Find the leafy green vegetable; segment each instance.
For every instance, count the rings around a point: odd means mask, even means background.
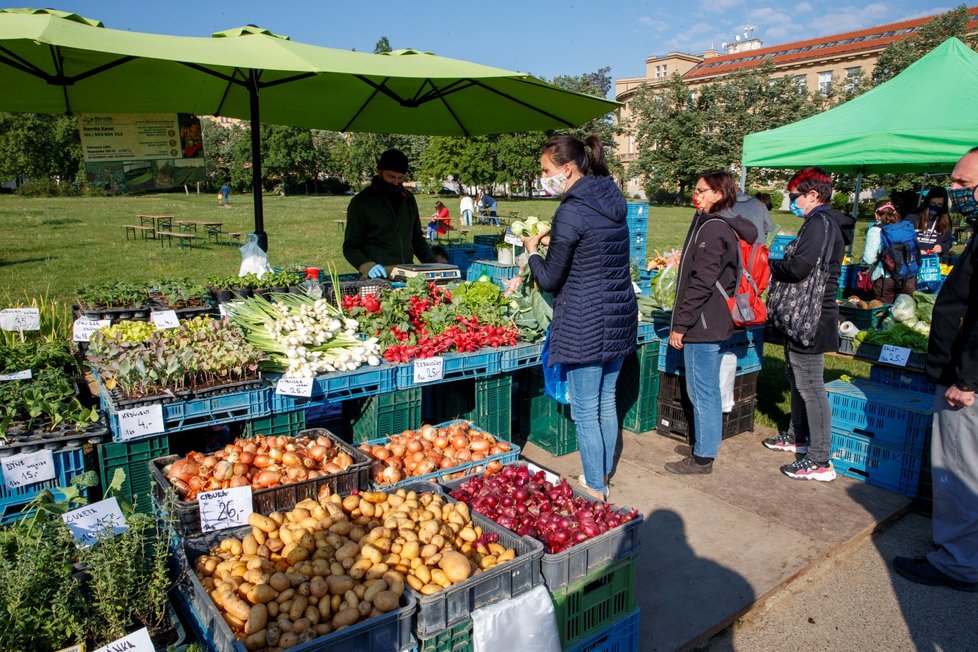
[[[892,328],[885,331],[863,331],[855,337],[861,342],[882,345],[886,344],[908,348],[919,353],[926,353],[928,344],[928,336],[903,323],[898,323]]]

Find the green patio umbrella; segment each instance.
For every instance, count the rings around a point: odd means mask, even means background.
[[[0,111],[67,113],[107,112],[128,113],[180,112],[233,117],[251,121],[256,232],[265,246],[260,183],[259,122],[341,131],[443,135],[472,135],[574,127],[615,109],[619,104],[550,85],[525,74],[446,58],[412,50],[375,55],[302,44],[251,25],[215,34],[210,38],[168,36],[107,29],[99,22],[56,10],[10,9],[0,11]]]

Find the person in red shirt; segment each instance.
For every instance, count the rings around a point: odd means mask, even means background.
[[[429,241],[433,241],[436,235],[443,235],[447,233],[450,227],[451,218],[447,207],[442,201],[436,201],[435,211],[432,216],[432,220],[427,224],[427,236]]]

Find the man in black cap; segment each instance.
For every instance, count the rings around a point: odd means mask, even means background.
[[[384,152],[378,160],[377,173],[370,185],[355,196],[349,204],[343,249],[344,256],[349,263],[358,269],[363,278],[387,277],[391,268],[399,264],[412,264],[415,256],[422,264],[435,261],[422,231],[416,199],[402,186],[408,167],[407,157],[399,150],[392,149]]]

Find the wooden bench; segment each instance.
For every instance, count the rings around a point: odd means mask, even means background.
[[[127,242],[132,234],[132,240],[137,240],[137,232],[142,234],[142,240],[155,239],[155,231],[154,227],[137,225],[125,225],[124,224]]]
[[[224,232],[224,235],[228,236],[229,240],[234,240],[240,243],[243,234],[239,232]]]
[[[197,239],[196,235],[188,233],[180,233],[169,231],[158,231],[156,234],[160,241],[162,247],[164,239],[172,249],[172,242],[173,238],[177,238],[179,248],[186,246],[193,248],[193,241]]]

